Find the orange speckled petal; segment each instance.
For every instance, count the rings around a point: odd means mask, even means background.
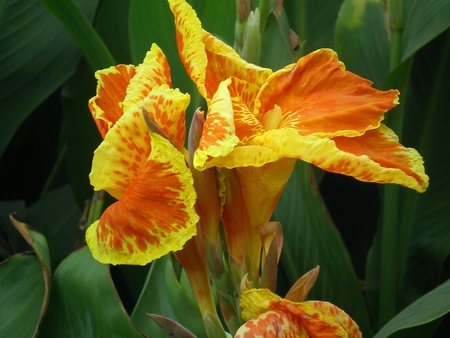
[[[247,321],[238,331],[236,337],[253,337],[257,334],[262,337],[276,337],[278,333],[287,332],[292,334],[285,337],[345,337],[358,338],[362,336],[358,326],[345,312],[334,305],[326,302],[312,301],[297,303],[292,302],[282,299],[267,289],[252,289],[242,293],[240,304],[243,309],[242,314],[243,319]]]
[[[221,83],[209,106],[208,114],[203,127],[203,130],[199,145],[195,153],[193,162],[196,169],[201,170],[205,169],[208,162],[215,158],[228,155],[233,149],[239,141],[235,134],[235,129],[233,119],[233,108],[229,91],[227,87],[230,83],[230,79]]]
[[[208,61],[206,76],[206,85],[209,98],[215,93],[220,82],[230,77],[235,77],[239,79],[244,80],[260,88],[267,78],[272,74],[272,69],[260,67],[244,60],[236,53],[234,49],[222,41],[218,39],[211,34],[206,32],[203,38],[206,50]]]
[[[123,110],[126,111],[134,105],[146,97],[153,87],[165,84],[171,87],[171,81],[169,64],[165,56],[160,48],[156,44],[152,44],[151,49],[147,53],[143,63],[136,67],[136,75],[131,80],[126,92],[126,96],[123,102]]]
[[[207,98],[205,83],[205,73],[208,61],[206,55],[204,43],[202,41],[204,32],[201,26],[201,23],[192,7],[185,0],[169,0],[169,4],[175,18],[176,39],[181,60],[187,72],[196,85],[200,93],[203,97]]]
[[[150,153],[150,145],[149,134],[143,118],[141,109],[127,111],[108,133],[103,141],[94,153],[93,163],[90,175],[90,181],[95,190],[105,190],[116,199],[120,199],[126,190],[134,180],[144,165]]]
[[[178,150],[182,150],[184,147],[186,133],[185,118],[185,112],[189,104],[190,100],[189,94],[183,94],[177,89],[172,89],[165,85],[154,87],[147,97],[137,105],[144,107],[152,118]]]
[[[257,134],[264,132],[264,130],[261,124],[253,114],[254,102],[259,90],[259,87],[248,82],[234,77],[232,77],[230,85],[228,87],[232,99],[234,114],[234,120],[236,135],[239,139],[241,143],[245,144],[250,138]]]
[[[104,138],[106,134],[123,114],[122,105],[123,100],[125,99],[127,87],[135,73],[135,67],[132,65],[120,65],[101,70],[95,73],[98,82],[97,85],[97,94],[89,102],[89,108],[100,133],[103,138]]]
[[[428,185],[428,177],[424,171],[423,160],[416,150],[402,146],[394,132],[384,125],[380,125],[379,129],[367,131],[363,136],[353,138],[337,137],[333,139],[319,138],[313,135],[302,136],[293,130],[271,130],[260,136],[255,137],[252,141],[257,144],[270,148],[281,157],[287,157],[296,158],[313,164],[325,170],[346,175],[352,176],[361,181],[381,183],[396,183],[421,192],[425,191]]]
[[[168,140],[156,134],[151,134],[151,140],[152,152],[141,170],[120,200],[112,205],[104,212],[99,221],[92,224],[86,232],[86,241],[95,259],[106,264],[125,264],[144,265],[170,252],[180,250],[186,241],[196,234],[196,225],[198,218],[194,208],[196,197],[192,176],[185,163],[184,156],[173,147]]]
[[[255,107],[258,112],[257,118],[261,121],[265,113],[273,109],[275,104],[279,106],[283,113],[282,122],[279,128],[291,128],[296,130],[302,135],[314,134],[321,137],[346,136],[350,137],[362,135],[366,130],[375,129],[379,126],[384,117],[384,113],[395,106],[398,102],[398,90],[380,91],[371,87],[371,82],[345,70],[344,65],[339,61],[336,53],[329,49],[320,49],[301,58],[298,62],[274,73],[260,91]]]

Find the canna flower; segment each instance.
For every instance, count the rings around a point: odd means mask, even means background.
[[[241,326],[236,333],[235,338],[256,337],[295,337],[299,338],[322,337],[347,337],[351,338],[362,337],[361,331],[356,323],[342,310],[336,306],[330,303],[321,301],[315,301],[293,302],[280,297],[266,289],[250,289],[242,293],[240,303],[243,310],[242,316],[246,323]]]
[[[209,106],[202,136],[194,160],[194,166],[200,170],[216,166],[228,168],[261,167],[269,163],[276,163],[282,159],[299,159],[313,164],[327,171],[352,176],[361,181],[381,183],[396,183],[423,192],[428,187],[428,176],[424,173],[423,160],[416,150],[401,145],[395,133],[381,122],[384,118],[384,114],[398,104],[398,90],[380,91],[371,87],[371,82],[347,71],[335,52],[329,49],[320,49],[301,58],[297,62],[275,72],[245,62],[227,45],[202,29],[201,24],[192,8],[183,0],[169,0],[175,18],[177,42],[180,56],[188,73],[195,82],[200,93],[207,99]],[[293,167],[293,161],[286,161],[279,168],[286,166],[287,173]]]
[[[142,64],[136,67],[131,65],[120,65],[96,72],[98,83],[96,96],[90,100],[89,106],[100,133],[104,139],[94,154],[90,180],[95,190],[105,190],[118,200],[105,210],[100,219],[89,227],[86,233],[86,240],[94,258],[103,263],[118,264],[136,264],[143,265],[172,251],[180,250],[188,239],[195,235],[198,218],[194,208],[196,197],[191,173],[185,162],[184,150],[185,128],[185,110],[189,103],[189,96],[171,88],[170,70],[166,58],[158,46],[153,45]],[[149,132],[143,114],[147,114],[160,127],[160,133]]]

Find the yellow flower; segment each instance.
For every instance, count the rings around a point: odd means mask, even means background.
[[[329,49],[320,49],[301,58],[297,62],[275,72],[245,62],[229,46],[202,29],[201,24],[192,8],[183,0],[169,0],[175,19],[177,41],[180,55],[188,73],[195,82],[200,93],[207,99],[209,106],[201,140],[194,159],[194,166],[200,170],[215,166],[228,168],[245,167],[258,167],[287,158],[303,160],[331,172],[352,176],[361,181],[399,184],[423,192],[428,187],[428,177],[425,173],[421,156],[413,149],[407,148],[400,144],[394,132],[381,123],[386,112],[398,104],[398,90],[381,91],[371,87],[371,82],[347,71],[335,52]]]
[[[301,338],[322,337],[346,337],[353,338],[362,337],[359,326],[342,310],[329,302],[317,301],[292,302],[278,296],[267,289],[251,289],[243,292],[241,296],[240,304],[243,310],[242,316],[246,323],[241,326],[236,333],[235,338],[256,337],[282,337],[286,338],[291,337]]]
[[[98,80],[97,95],[89,101],[89,106],[95,121],[104,140],[95,151],[90,178],[95,190],[105,190],[118,200],[105,211],[99,220],[89,227],[86,234],[87,243],[95,259],[103,263],[118,264],[136,264],[143,265],[172,251],[180,250],[186,241],[196,234],[196,225],[198,218],[194,208],[196,197],[191,173],[186,164],[184,155],[185,125],[185,110],[189,103],[189,96],[171,88],[170,71],[166,58],[158,46],[153,45],[142,64],[136,67],[132,66],[120,65],[96,72],[96,76]],[[143,114],[148,114],[156,123],[166,137],[148,131]]]

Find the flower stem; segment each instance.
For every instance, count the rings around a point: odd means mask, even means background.
[[[400,190],[398,186],[394,185],[385,186],[384,195],[384,203],[382,225],[381,267],[380,288],[380,298],[378,324],[380,328],[383,325],[397,313],[398,291],[400,276],[400,256],[404,253],[399,252],[399,242],[402,237],[399,228],[400,221],[399,216],[399,196]],[[391,40],[390,71],[392,71],[400,65],[401,61],[401,43],[404,25],[403,14],[404,5],[402,0],[389,0],[389,5]],[[389,120],[390,126],[397,134],[401,138],[403,123],[404,109],[402,107],[395,109],[395,116]]]

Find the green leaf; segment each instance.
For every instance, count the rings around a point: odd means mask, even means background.
[[[383,1],[379,0],[346,0],[342,5],[339,14],[336,26],[336,31],[335,48],[339,55],[340,60],[344,62],[347,68],[361,76],[369,79],[375,83],[375,87],[381,88],[389,72],[389,67],[390,47],[384,10]]]
[[[24,223],[17,221],[12,214],[10,218],[13,225],[34,250],[37,256],[29,256],[15,255],[11,257],[0,266],[0,296],[0,310],[1,318],[5,318],[0,325],[0,336],[13,337],[34,336],[37,331],[43,315],[47,309],[49,294],[51,274],[50,258],[46,240],[44,236]]]
[[[343,0],[337,0],[333,1],[325,0],[308,1],[304,0],[285,0],[283,4],[291,24],[291,28],[297,33],[301,41],[301,55],[304,55],[317,49],[327,47],[332,49],[334,45],[335,25],[339,10]]]
[[[310,165],[299,161],[281,197],[274,214],[274,220],[280,221],[283,229],[283,238],[282,265],[292,285],[305,273],[318,265],[320,266],[320,273],[317,281],[309,294],[309,298],[331,302],[347,312],[358,324],[365,335],[370,335],[370,327],[360,287],[348,254],[338,232],[332,223],[315,185]]]
[[[280,69],[289,64],[295,62],[293,52],[290,45],[289,36],[289,24],[285,12],[280,16],[274,13],[269,16],[266,28],[262,35],[261,58],[260,65],[264,67],[268,67],[275,70]]]
[[[72,254],[63,261],[55,272],[53,281],[48,310],[40,329],[41,337],[117,337],[142,337],[141,333],[133,326],[123,307],[110,278],[108,267],[94,260],[88,248],[84,248]]]
[[[405,189],[400,190],[399,219],[397,226],[398,240],[395,244],[398,252],[394,260],[389,257],[397,266],[396,282],[392,285],[396,290],[395,304],[398,311],[402,309],[441,283],[443,274],[448,273],[445,263],[450,253],[450,222],[450,202],[448,192],[450,188],[449,163],[450,150],[448,146],[448,126],[450,120],[446,110],[450,103],[450,98],[447,94],[447,80],[450,75],[450,66],[448,62],[450,55],[450,30],[447,31],[418,52],[414,57],[408,91],[402,101],[405,105],[405,113],[402,143],[410,147],[415,147],[425,160],[425,169],[430,178],[430,185],[427,191],[422,194]],[[378,276],[384,273],[376,268],[379,263],[380,236],[377,237],[368,262],[367,287],[368,302],[372,311],[379,298],[377,280]],[[374,311],[382,312],[386,310],[382,308]],[[408,337],[420,337],[411,333]],[[430,336],[433,331],[429,328]]]
[[[447,281],[414,302],[389,321],[373,338],[381,338],[388,337],[395,332],[407,328],[418,326],[434,320],[450,312],[450,280]]]
[[[79,8],[73,0],[60,1],[56,0],[40,0],[55,16],[59,18],[66,28],[71,34],[87,61],[93,71],[115,65],[116,62],[107,47]]]
[[[51,255],[53,266],[55,266],[64,258],[75,249],[81,215],[81,211],[76,203],[69,185],[65,185],[51,191],[44,195],[27,209],[27,214],[26,219],[29,224],[38,229],[44,234],[51,249]]]
[[[167,255],[153,262],[148,274],[147,278],[140,297],[135,307],[131,316],[134,324],[141,330],[152,337],[166,337],[162,330],[146,315],[148,313],[163,316],[171,319],[179,323],[195,334],[199,337],[205,337],[204,327],[202,321],[197,305],[191,302],[189,296],[185,294],[174,272],[170,256]]]
[[[14,338],[31,337],[36,333],[45,301],[46,288],[42,272],[42,268],[40,263],[36,256],[17,254],[0,264],[0,319],[0,336]]]
[[[402,42],[403,50],[402,60],[405,60],[416,52],[426,44],[428,43],[450,27],[450,1],[446,0],[417,0],[412,3],[409,9],[408,17],[406,19]]]
[[[3,108],[1,112],[0,136],[0,157],[2,156],[9,143],[19,127],[32,111],[62,84],[74,71],[80,56],[80,52],[64,27],[45,8],[40,2],[33,0],[24,0],[6,1],[2,0],[0,4],[0,42],[3,47],[0,53],[0,104]],[[89,0],[79,0],[78,2],[85,13],[93,13],[93,2]]]

